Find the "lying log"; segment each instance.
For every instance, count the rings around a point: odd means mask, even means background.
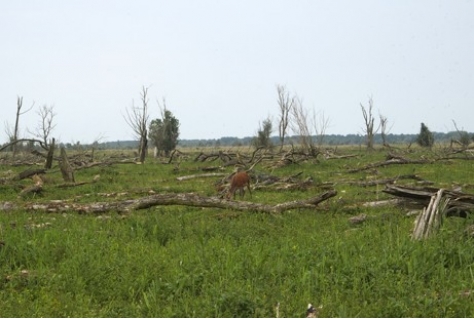
[[[17,181],[27,178],[28,178],[35,175],[43,174],[47,173],[45,169],[28,169],[20,173],[16,176],[12,178],[12,180]]]
[[[324,157],[326,160],[343,159],[358,157],[361,155],[357,154],[353,154],[343,155],[325,154]]]
[[[109,202],[83,203],[77,203],[65,201],[52,201],[45,203],[28,203],[23,208],[30,211],[38,211],[55,213],[71,211],[79,213],[91,213],[98,214],[112,212],[126,213],[137,210],[146,209],[154,206],[167,205],[179,205],[197,207],[205,207],[226,209],[230,209],[238,211],[249,211],[265,213],[280,213],[292,209],[315,209],[318,204],[328,199],[337,195],[337,190],[329,190],[315,197],[304,200],[298,200],[272,205],[242,201],[238,201],[223,199],[216,197],[207,197],[192,193],[177,193],[157,194],[137,199]]]
[[[46,169],[26,169],[28,170],[23,171],[16,175],[13,171],[9,170],[5,172],[1,172],[3,176],[0,177],[0,185],[2,185],[12,181],[19,181],[28,178],[42,175],[46,173]]]
[[[378,167],[384,167],[390,165],[399,164],[397,165],[404,164],[423,164],[432,163],[433,161],[428,160],[424,159],[414,160],[403,158],[390,158],[390,159],[380,162],[372,163],[365,166],[364,167],[356,168],[348,170],[349,173],[354,173]]]
[[[182,176],[175,178],[179,181],[182,181],[196,178],[200,178],[215,177],[220,177],[227,176],[227,174],[223,173],[205,173],[203,174],[198,174]]]
[[[30,195],[31,194],[35,195],[41,193],[43,189],[42,185],[41,184],[37,184],[35,185],[34,185],[27,187],[21,191],[19,195],[22,196]]]
[[[414,174],[407,174],[405,175],[400,175],[395,177],[375,180],[359,181],[353,181],[348,183],[351,185],[355,185],[363,187],[368,187],[380,185],[393,184],[397,182],[399,180],[407,179],[411,179],[415,180],[419,184],[429,185],[433,184],[433,182],[425,180],[418,176]]]

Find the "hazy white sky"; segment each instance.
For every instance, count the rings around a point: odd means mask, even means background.
[[[301,98],[306,109],[325,114],[330,120],[327,134],[362,133],[363,120],[360,108],[372,95],[377,122],[379,112],[388,118],[391,133],[418,133],[422,121],[433,131],[444,132],[454,130],[452,120],[469,132],[474,132],[474,0],[323,1],[241,0],[237,1],[197,0],[182,1],[136,0],[23,0],[0,2],[0,142],[6,142],[5,123],[14,124],[17,96],[23,96],[25,110],[35,101],[35,109],[21,117],[21,134],[27,135],[26,128],[36,128],[39,118],[35,111],[41,105],[55,106],[57,126],[52,134],[62,142],[89,143],[101,135],[104,141],[132,139],[134,135],[123,118],[126,109],[139,104],[142,86],[149,86],[151,118],[159,117],[158,100],[166,99],[167,106],[181,122],[181,139],[253,136],[264,119],[271,116],[276,123],[278,112],[276,85],[281,84]]]

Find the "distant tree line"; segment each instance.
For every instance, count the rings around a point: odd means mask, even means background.
[[[226,147],[243,146],[254,147],[255,137],[246,137],[242,138],[236,137],[222,137],[214,139],[180,139],[177,144],[181,147]],[[331,146],[350,145],[365,145],[366,140],[366,136],[359,134],[349,134],[345,135],[337,134],[329,134],[325,136],[325,145]],[[112,141],[99,143],[95,143],[95,149],[136,149],[140,141],[128,140],[124,141]],[[420,134],[386,134],[385,140],[392,145],[409,144],[417,144]],[[433,140],[438,143],[448,143],[459,138],[459,133],[455,131],[446,133],[432,132]],[[383,145],[382,134],[374,134],[374,144],[379,146]],[[92,145],[85,145],[66,143],[62,145],[67,148],[72,149],[79,146],[85,148],[92,147]],[[295,143],[299,140],[299,136],[289,136],[285,142],[285,146],[291,143]],[[271,142],[275,145],[279,145],[280,141],[279,136],[271,136]],[[24,146],[33,149],[34,145]]]

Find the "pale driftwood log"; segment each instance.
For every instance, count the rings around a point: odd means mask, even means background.
[[[179,181],[181,181],[198,178],[217,177],[220,177],[227,176],[227,174],[223,173],[206,173],[202,174],[196,174],[192,175],[182,176],[175,178]]]
[[[292,201],[273,205],[241,201],[237,201],[222,199],[215,197],[207,197],[192,193],[178,193],[158,194],[136,199],[126,200],[113,202],[81,203],[73,203],[65,201],[52,201],[40,204],[30,203],[25,205],[24,209],[32,211],[55,212],[55,213],[62,212],[71,211],[79,213],[94,213],[98,214],[116,211],[120,213],[126,213],[137,210],[149,208],[155,206],[178,205],[198,207],[204,207],[228,209],[239,211],[250,211],[266,213],[280,213],[292,209],[315,209],[318,204],[338,194],[335,190],[331,190],[309,199]]]
[[[388,200],[383,200],[368,202],[363,203],[361,206],[366,207],[376,207],[391,206],[395,206],[400,204],[401,202],[402,204],[402,200],[398,199],[392,199]]]
[[[343,159],[358,157],[361,155],[355,154],[343,155],[325,154],[324,157],[326,160]]]

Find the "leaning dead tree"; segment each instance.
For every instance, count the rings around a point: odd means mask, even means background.
[[[183,206],[229,209],[236,211],[248,211],[264,213],[281,213],[288,210],[295,209],[316,209],[318,204],[331,198],[337,195],[336,190],[332,189],[314,197],[304,200],[298,200],[272,205],[242,201],[238,201],[223,199],[216,197],[208,197],[199,195],[195,193],[179,193],[157,194],[141,198],[111,202],[81,203],[66,201],[52,201],[44,203],[28,203],[19,208],[9,202],[0,203],[0,209],[5,206],[7,210],[24,209],[31,211],[38,211],[56,213],[70,212],[100,214],[112,212],[127,213],[156,206],[182,205]]]
[[[147,128],[149,120],[148,107],[148,88],[144,87],[143,86],[141,94],[141,100],[142,104],[141,108],[132,105],[130,112],[127,108],[124,118],[127,123],[132,129],[139,139],[139,149],[138,147],[139,161],[142,163],[144,163],[146,155],[148,143],[147,136]]]

